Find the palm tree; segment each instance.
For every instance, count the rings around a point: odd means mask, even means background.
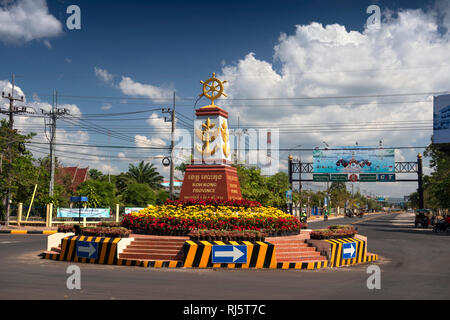
[[[134,179],[138,183],[145,183],[149,185],[152,189],[158,189],[163,180],[163,178],[156,169],[153,164],[149,163],[145,163],[142,160],[137,166],[132,165],[134,164],[129,164],[129,169],[127,173],[129,177]]]

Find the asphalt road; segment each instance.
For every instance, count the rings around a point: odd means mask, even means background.
[[[367,265],[309,271],[291,270],[163,269],[100,265],[78,264],[81,269],[81,290],[69,290],[66,286],[67,277],[66,270],[72,263],[39,259],[38,254],[46,248],[46,236],[36,235],[0,235],[0,299],[177,299],[239,299],[267,299],[271,300],[306,299],[450,299],[450,233],[442,235],[432,233],[430,229],[415,229],[413,224],[414,216],[406,213],[371,216],[362,219],[356,218],[329,220],[327,224],[355,223],[359,233],[368,237],[368,251],[380,254],[380,261],[373,263],[381,267],[381,289],[368,290],[367,285]],[[323,228],[323,222],[312,222],[308,225],[312,228]]]

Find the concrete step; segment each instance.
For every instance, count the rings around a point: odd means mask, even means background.
[[[289,252],[276,253],[276,257],[277,259],[283,257],[291,257],[291,258],[308,256],[312,256],[316,257],[317,256],[321,256],[320,252],[315,251],[297,252],[291,252],[293,251]]]
[[[290,258],[286,259],[277,259],[277,262],[313,262],[324,261],[328,260],[325,258],[327,257],[321,256],[317,257],[305,257],[293,259]]]
[[[152,253],[159,254],[177,254],[180,252],[182,252],[178,249],[159,249],[161,248],[155,249],[156,248],[150,249],[139,249],[131,248],[127,248],[122,252],[125,253],[133,253],[150,254],[154,254]]]
[[[145,245],[150,246],[169,245],[180,245],[180,246],[184,245],[185,241],[175,240],[140,240],[136,241],[132,241],[130,244],[131,245]]]
[[[189,240],[189,237],[184,237],[166,236],[162,236],[144,235],[133,235],[129,236],[132,237],[137,241],[157,240],[160,241],[184,241]]]
[[[119,255],[120,260],[121,259],[125,259],[144,260],[171,260],[182,261],[183,257],[179,255],[167,254],[155,254],[157,253],[150,254],[130,253],[123,253]]]
[[[151,249],[155,248],[160,249],[158,248],[165,249],[177,249],[181,250],[183,247],[183,245],[175,244],[157,244],[153,245],[137,244],[132,244],[126,247],[128,248],[145,249]]]
[[[312,247],[276,247],[276,253],[294,252],[315,252],[316,250],[316,248]]]

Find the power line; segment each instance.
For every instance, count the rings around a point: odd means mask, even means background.
[[[221,101],[242,101],[246,100],[250,101],[255,100],[304,100],[327,99],[371,98],[392,97],[418,96],[423,95],[429,96],[434,95],[448,94],[450,91],[431,91],[427,92],[405,93],[395,93],[359,95],[335,96],[313,96],[291,97],[275,97],[253,98],[228,98]],[[154,101],[164,101],[169,102],[173,100],[169,98],[161,98],[139,97],[115,96],[87,96],[73,95],[67,94],[65,95],[61,95],[61,97],[66,98],[77,98],[100,99],[122,100],[143,101],[147,100]],[[175,101],[192,101],[196,98],[190,97],[178,97]]]

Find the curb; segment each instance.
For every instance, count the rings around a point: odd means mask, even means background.
[[[46,230],[42,231],[36,230],[0,230],[0,234],[38,234],[43,235],[41,234],[48,235],[49,235],[57,233],[57,231],[55,230]]]

